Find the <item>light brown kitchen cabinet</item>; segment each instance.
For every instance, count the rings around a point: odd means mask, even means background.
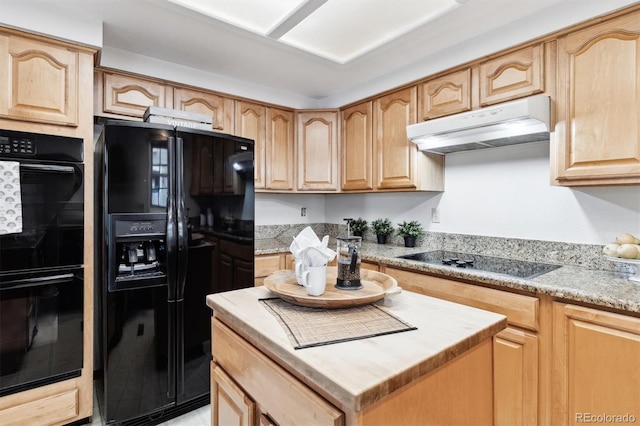
[[[229,393],[234,395],[231,400],[223,399],[221,408],[216,407],[218,391],[212,393],[213,425],[241,424],[258,425],[261,417],[277,424],[286,425],[326,425],[338,426],[344,424],[344,414],[337,409],[234,332],[218,319],[214,317],[211,324],[212,330],[212,369],[214,373],[212,384],[219,387],[219,383],[224,379]],[[226,424],[222,414],[231,422]],[[248,422],[237,422],[245,417]]]
[[[154,106],[166,108],[173,108],[173,88],[155,80],[124,74],[105,71],[95,73],[96,94],[95,99],[96,103],[94,110],[95,115],[111,117],[142,120],[146,109],[150,106]]]
[[[294,114],[292,111],[270,107],[267,110],[267,131],[265,147],[265,189],[276,190],[284,190],[289,191],[294,189],[295,164],[294,127],[295,129]]]
[[[484,106],[541,93],[545,90],[544,83],[544,43],[539,43],[478,64],[480,105]]]
[[[264,279],[271,274],[276,271],[284,269],[293,269],[293,264],[292,262],[293,258],[291,254],[281,253],[275,253],[273,254],[268,254],[255,256],[254,262],[255,266],[254,271],[254,280],[255,286],[263,285]]]
[[[33,122],[48,123],[67,126],[78,126],[79,68],[80,55],[86,55],[84,51],[78,48],[49,40],[47,41],[23,36],[13,32],[0,30],[0,94],[0,117]]]
[[[211,425],[216,426],[253,426],[257,425],[255,417],[256,409],[256,405],[233,381],[221,368],[214,363],[211,363],[211,396],[212,418]]]
[[[417,146],[408,140],[406,133],[406,125],[416,123],[417,88],[414,86],[399,90],[373,100],[373,114],[374,189],[379,190],[425,190],[440,191],[444,190],[444,156],[435,154],[428,154],[418,151]]]
[[[266,136],[266,106],[255,103],[237,100],[235,104],[235,133],[236,135],[250,139],[254,141],[254,189],[265,189],[265,158]]]
[[[539,300],[534,297],[516,294],[507,292],[389,267],[385,267],[383,272],[395,278],[399,286],[406,290],[506,315],[509,327],[495,335],[493,340],[494,424],[514,426],[538,424],[539,343]]]
[[[418,87],[418,111],[419,121],[423,121],[444,116],[471,110],[471,68],[466,68],[455,72],[420,83]]]
[[[342,138],[341,143],[341,190],[345,191],[358,190],[373,190],[373,139],[372,135],[373,127],[373,109],[372,101],[367,101],[347,108],[341,111],[342,126],[341,131]]]
[[[209,92],[177,87],[173,91],[173,108],[178,110],[203,114],[212,117],[212,128],[216,131],[226,133],[233,133],[234,129],[234,99]]]
[[[553,308],[553,402],[552,425],[574,425],[588,423],[632,423],[640,419],[640,319],[632,317],[564,303],[556,302]],[[597,420],[596,416],[611,416]]]
[[[296,140],[297,166],[297,189],[301,191],[337,191],[339,187],[338,175],[339,165],[338,153],[339,149],[339,128],[338,110],[314,110],[310,111],[296,111],[296,124],[297,136]]]
[[[640,184],[640,90],[638,80],[640,73],[640,11],[635,11],[571,33],[558,39],[558,91],[556,99],[557,123],[551,151],[556,155],[552,159],[552,178],[561,185],[572,186],[587,185]]]

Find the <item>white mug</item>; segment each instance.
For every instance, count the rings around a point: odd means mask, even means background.
[[[327,276],[327,265],[317,267],[307,266],[302,274],[302,279],[303,285],[309,295],[314,296],[321,296],[325,292]]]
[[[301,258],[295,258],[295,263],[294,268],[297,284],[302,285],[303,285],[302,278],[302,274],[304,271],[306,267]]]

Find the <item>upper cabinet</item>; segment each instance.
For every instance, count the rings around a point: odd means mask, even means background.
[[[290,191],[294,189],[295,164],[294,160],[295,156],[294,133],[295,124],[294,119],[294,114],[292,111],[270,107],[267,110],[267,128],[265,148],[265,189]]]
[[[471,68],[467,68],[436,78],[425,81],[419,85],[418,102],[419,100],[418,113],[421,121],[467,111],[471,110]]]
[[[633,12],[574,32],[558,39],[558,91],[556,101],[557,119],[555,135],[555,171],[552,163],[552,170],[558,183],[569,186],[580,185],[640,184],[640,66],[640,12]]]
[[[514,99],[544,92],[544,43],[539,43],[481,63],[478,68],[479,76],[480,105],[485,106]]]
[[[95,88],[96,92],[94,110],[96,115],[120,118],[142,120],[146,109],[150,106],[173,108],[173,91],[171,87],[154,80],[140,78],[122,74],[107,72],[97,72],[95,76]]]
[[[373,177],[372,173],[373,161],[373,140],[372,136],[373,126],[372,121],[373,115],[372,108],[372,101],[367,101],[344,109],[341,113],[342,124],[341,153],[341,187],[342,191],[361,190],[373,190]]]
[[[265,158],[266,136],[266,107],[255,103],[237,100],[235,106],[235,134],[250,139],[254,140],[254,189],[265,189]]]
[[[12,119],[69,126],[78,126],[79,102],[79,60],[80,50],[65,46],[24,37],[8,32],[0,31],[0,94],[0,117]]]
[[[297,143],[297,190],[335,191],[339,189],[338,175],[339,163],[338,158],[339,122],[337,110],[316,110],[312,111],[300,111],[296,113]]]
[[[234,99],[221,96],[210,92],[180,88],[175,88],[173,94],[173,108],[178,110],[205,114],[212,117],[212,126],[215,131],[226,133],[233,133],[234,129]]]
[[[444,156],[435,154],[428,154],[418,151],[417,146],[408,140],[406,133],[406,126],[416,122],[417,86],[412,86],[377,98],[373,102],[373,126],[374,190],[413,190],[442,191],[444,187]]]

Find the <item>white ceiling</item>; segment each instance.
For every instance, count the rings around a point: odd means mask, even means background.
[[[395,86],[426,75],[435,66],[451,65],[476,58],[463,57],[462,51],[488,49],[487,54],[586,19],[594,14],[601,14],[634,2],[627,0],[477,0],[457,1],[460,5],[447,13],[343,64],[323,58],[274,39],[195,12],[166,0],[1,0],[0,4],[9,1],[13,7],[29,8],[42,13],[53,10],[69,19],[103,22],[103,50],[122,51],[176,64],[193,70],[272,90],[317,100],[332,99],[339,104],[340,95],[358,88],[380,86],[383,80]],[[398,4],[408,0],[370,0],[371,4],[389,14]],[[274,3],[288,0],[261,0]],[[330,34],[335,30],[329,26],[325,30]],[[514,38],[514,29],[520,32]]]

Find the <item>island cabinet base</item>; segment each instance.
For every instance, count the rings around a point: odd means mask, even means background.
[[[241,425],[334,425],[358,426],[429,425],[489,425],[493,423],[492,344],[489,338],[438,368],[411,381],[390,394],[363,407],[352,407],[332,397],[330,389],[321,389],[317,383],[306,382],[299,376],[295,376],[262,352],[214,316],[212,320],[212,348],[214,360],[211,369],[212,426]]]

